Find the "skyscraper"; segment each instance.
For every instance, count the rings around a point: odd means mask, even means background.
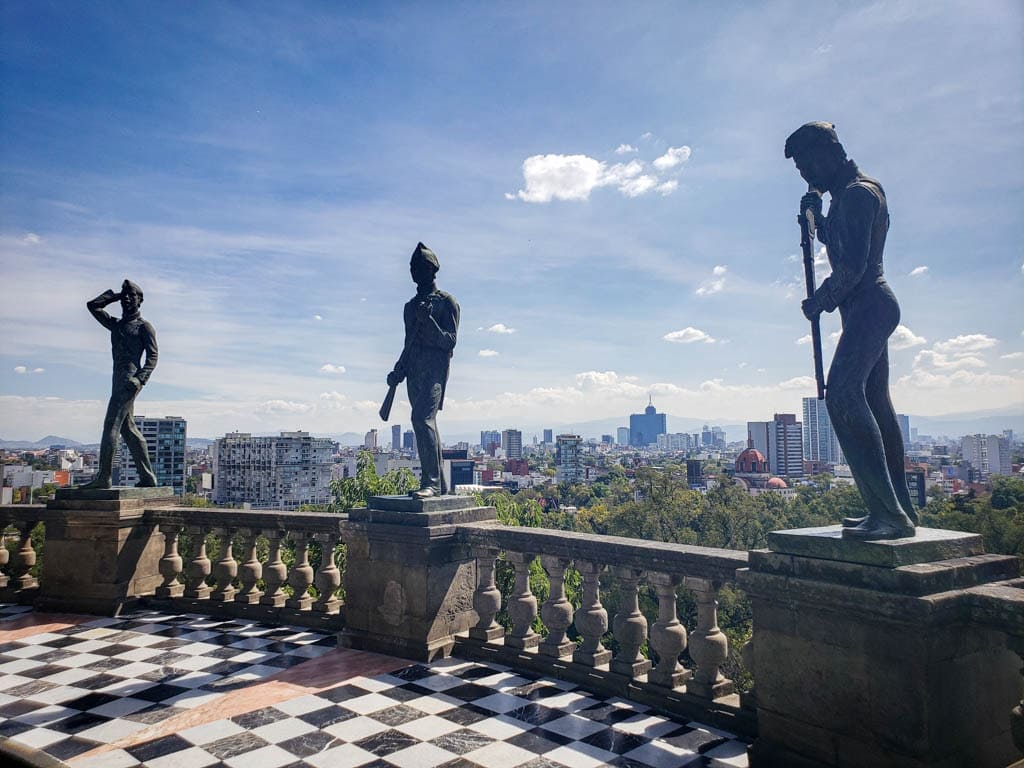
[[[992,435],[976,434],[963,437],[961,441],[963,457],[983,478],[993,475],[1009,475],[1012,471],[1009,439],[1000,435]]]
[[[807,397],[802,399],[802,405],[803,429],[802,433],[804,460],[835,464],[844,463],[839,446],[838,440],[831,423],[824,400],[819,400],[815,397]]]
[[[364,448],[368,450],[375,450],[378,445],[378,431],[376,428],[372,428],[364,435]]]
[[[401,450],[402,444],[402,433],[400,424],[394,424],[391,429],[391,446],[393,450]]]
[[[403,452],[408,452],[414,455],[417,453],[415,438],[415,434],[412,429],[404,431],[403,435],[402,448]]]
[[[559,483],[565,482],[572,483],[581,481],[583,477],[583,467],[581,462],[580,447],[583,439],[578,435],[562,434],[557,437],[556,450],[556,478]]]
[[[159,485],[172,488],[175,495],[181,495],[185,488],[185,450],[187,423],[184,418],[171,416],[156,419],[136,414],[134,421],[146,441],[148,455]],[[116,449],[117,455],[114,464],[114,482],[118,485],[135,485],[139,480],[137,469],[129,451],[125,447],[123,440],[119,435]]]
[[[796,420],[795,414],[775,414],[772,422],[747,422],[749,446],[762,453],[768,461],[770,472],[775,475],[790,477],[803,477],[803,449],[802,424]]]
[[[617,444],[623,446],[630,445],[630,431],[628,427],[617,427]]]
[[[905,447],[909,446],[911,442],[911,432],[909,416],[905,414],[897,414],[897,418]]]
[[[334,443],[327,438],[313,438],[306,432],[281,432],[279,437],[254,437],[248,433],[230,433],[216,440],[213,447],[214,499],[216,503],[248,503],[257,508],[294,508],[302,504],[322,504],[330,502],[330,484]]]
[[[552,444],[553,440],[553,429],[543,429],[543,442],[548,445]]]
[[[501,434],[501,447],[505,454],[505,457],[509,459],[518,459],[522,458],[522,434],[520,430],[512,429],[506,429]]]
[[[493,454],[492,446],[500,447],[502,443],[502,437],[501,432],[494,430],[482,430],[480,434],[480,445],[483,452]]]
[[[630,445],[640,447],[656,444],[658,435],[667,433],[667,421],[665,413],[657,413],[655,408],[649,398],[649,403],[643,414],[630,414]]]

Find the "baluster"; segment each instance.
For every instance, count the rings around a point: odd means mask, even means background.
[[[532,624],[538,613],[537,599],[532,593],[530,585],[530,567],[536,555],[511,552],[507,552],[506,557],[514,565],[514,591],[509,600],[508,611],[512,621],[511,633],[505,639],[505,646],[522,650],[534,648],[540,644],[541,636],[533,630]]]
[[[504,636],[504,628],[496,622],[495,617],[501,606],[501,594],[495,583],[495,563],[499,550],[488,547],[472,547],[472,553],[477,563],[477,587],[473,595],[473,607],[478,616],[478,623],[469,629],[470,638],[483,642],[490,642]]]
[[[241,588],[234,596],[235,602],[251,605],[259,604],[261,598],[263,594],[257,587],[257,582],[262,575],[262,566],[257,557],[257,541],[259,529],[244,528],[239,531],[243,538],[245,554],[245,560],[238,568],[238,576]]]
[[[206,537],[209,526],[188,526],[188,532],[193,544],[193,556],[188,565],[186,573],[185,597],[201,600],[209,599],[211,590],[205,581],[211,572],[211,562],[207,556],[206,549]]]
[[[178,552],[178,540],[182,525],[161,524],[158,529],[164,536],[164,553],[158,564],[158,569],[164,581],[155,589],[155,597],[165,599],[181,597],[184,591],[184,585],[177,579],[183,570],[183,560]]]
[[[36,556],[31,539],[31,532],[37,521],[21,521],[14,524],[20,536],[19,547],[15,554],[15,562],[12,572],[12,576],[18,590],[24,590],[38,587],[38,580],[29,573],[36,562]]]
[[[681,580],[678,576],[664,573],[649,573],[647,578],[649,583],[655,587],[658,596],[659,610],[658,619],[652,627],[650,645],[658,655],[658,663],[648,676],[649,682],[669,688],[679,687],[690,677],[690,673],[679,662],[679,655],[685,650],[687,643],[687,630],[677,619],[677,595],[676,590]]]
[[[733,682],[724,676],[719,669],[728,656],[728,640],[717,624],[717,595],[719,586],[706,579],[694,579],[686,578],[686,584],[694,590],[697,599],[698,625],[690,640],[690,654],[696,664],[693,677],[687,684],[687,692],[709,700],[732,693],[734,689]]]
[[[4,532],[8,522],[0,520],[0,589],[7,587],[9,579],[4,570],[9,561],[9,551],[6,547],[6,535]]]
[[[321,565],[315,576],[315,586],[319,594],[312,607],[314,611],[330,614],[335,614],[339,612],[340,600],[336,597],[335,592],[341,585],[341,573],[334,559],[334,550],[339,538],[337,533],[324,533],[313,536],[321,545]]]
[[[308,536],[304,533],[298,533],[291,536],[295,543],[295,564],[289,572],[287,581],[294,591],[292,597],[288,598],[285,603],[287,607],[300,610],[309,610],[313,599],[308,593],[308,588],[313,584],[314,572],[308,561]]]
[[[287,596],[282,587],[287,577],[287,569],[281,558],[280,553],[284,532],[276,529],[270,529],[262,531],[268,540],[269,546],[268,558],[263,571],[265,586],[265,591],[260,601],[262,605],[271,606],[277,608],[284,606]]]
[[[614,635],[619,645],[619,651],[611,663],[611,671],[634,678],[647,674],[651,667],[651,662],[642,656],[640,650],[648,635],[648,622],[640,611],[638,597],[639,581],[643,574],[643,570],[627,567],[616,567],[613,572],[623,585],[623,601],[620,612],[614,617],[613,626]]]
[[[541,607],[541,617],[549,631],[547,636],[540,644],[539,653],[556,658],[569,657],[576,648],[576,644],[566,638],[566,632],[572,621],[573,609],[565,594],[564,584],[565,572],[571,560],[548,555],[541,555],[541,563],[549,577],[550,587],[548,598]]]
[[[582,642],[573,654],[573,662],[593,667],[603,666],[608,663],[612,655],[602,644],[602,637],[608,628],[608,614],[600,602],[600,593],[599,578],[604,566],[586,561],[577,561],[576,565],[581,574],[583,590],[581,607],[575,611],[575,624],[582,638]]]
[[[233,555],[233,530],[225,527],[213,528],[214,533],[220,535],[221,549],[221,557],[213,566],[213,573],[215,580],[215,588],[210,594],[211,599],[222,602],[232,602],[236,592],[233,582],[238,573],[238,564]]]

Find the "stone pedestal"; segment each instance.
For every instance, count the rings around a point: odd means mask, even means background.
[[[164,552],[164,538],[155,525],[142,524],[144,508],[175,502],[171,488],[116,488],[101,490],[59,489],[46,509],[46,537],[39,592],[35,602],[36,610],[82,612],[116,616],[137,597],[152,594],[163,579],[159,571],[159,562]]]
[[[497,519],[494,507],[477,507],[471,498],[450,496],[419,500],[405,496],[371,497],[368,507],[351,510],[343,535],[347,545],[346,580],[346,625],[338,639],[341,646],[426,661],[451,653],[455,634],[469,629],[477,620],[472,598],[476,587],[476,561],[469,547],[456,541],[456,525],[462,523]]]
[[[842,539],[840,526],[769,533],[769,550],[750,552],[750,568],[738,571],[738,581],[752,598],[754,617],[753,661],[759,737],[751,749],[751,766],[882,766],[923,768],[927,766],[1004,766],[1019,757],[1011,741],[1009,712],[1020,697],[1019,661],[1007,648],[1004,634],[971,622],[971,586],[1015,577],[1020,572],[1016,557],[983,554],[980,535],[918,528],[915,538],[873,543]]]

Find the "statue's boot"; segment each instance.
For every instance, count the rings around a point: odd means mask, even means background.
[[[110,479],[101,478],[97,478],[92,481],[80,487],[80,489],[87,490],[106,490],[111,488],[112,484]]]
[[[855,527],[843,528],[843,538],[863,540],[890,540],[910,537],[914,535],[915,527],[905,514],[901,515],[902,519],[881,519],[869,514],[865,520]]]
[[[158,484],[155,478],[150,478],[146,477],[141,479],[136,483],[136,487],[156,487]]]
[[[869,518],[866,515],[861,517],[843,517],[841,524],[844,528],[850,528],[855,527],[861,524]]]
[[[415,499],[425,499],[440,496],[441,492],[439,488],[430,486],[427,486],[418,490],[410,492],[410,496]]]

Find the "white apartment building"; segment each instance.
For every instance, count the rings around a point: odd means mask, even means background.
[[[336,445],[327,438],[313,438],[306,432],[281,432],[277,437],[255,437],[248,433],[230,433],[215,441],[213,446],[214,502],[220,504],[249,504],[254,508],[295,508],[302,504],[324,504],[329,502],[332,460]]]

